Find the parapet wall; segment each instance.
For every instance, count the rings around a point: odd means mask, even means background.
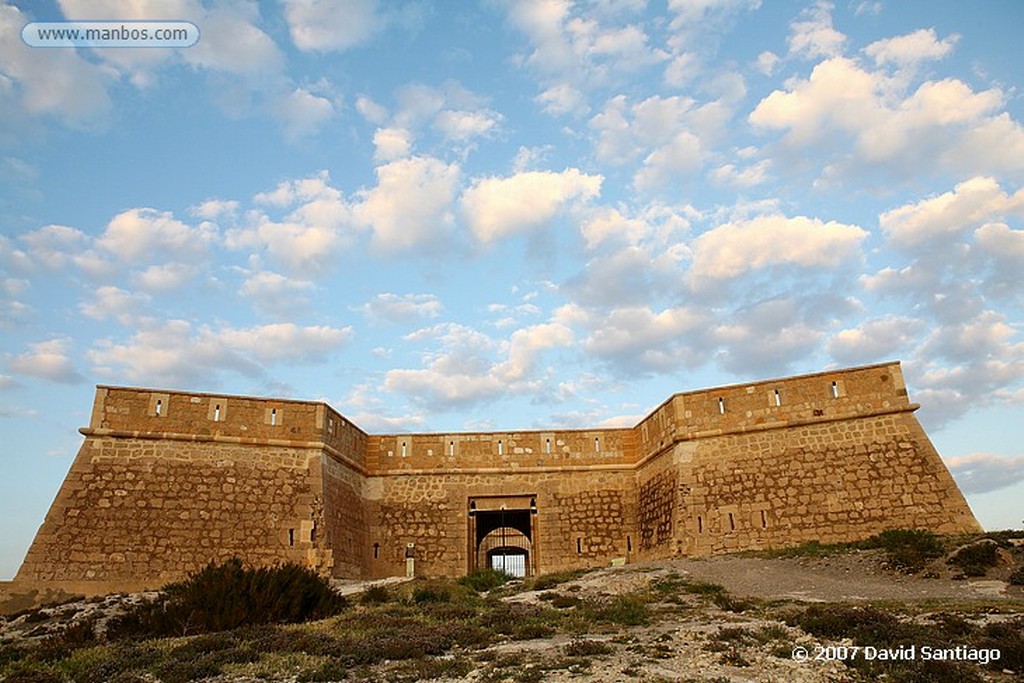
[[[532,571],[551,571],[640,559],[784,546],[811,540],[856,540],[888,528],[911,527],[950,533],[981,529],[914,415],[898,362],[675,394],[632,428],[439,434],[368,435],[325,403],[98,386],[87,437],[18,574],[19,585],[90,593],[162,585],[218,559],[239,556],[259,565],[295,560],[337,577],[402,575],[410,552],[420,574],[460,575],[483,562],[482,544],[509,507],[514,533],[528,550]]]

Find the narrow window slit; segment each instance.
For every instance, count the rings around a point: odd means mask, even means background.
[[[703,523],[702,516],[697,516],[698,528],[698,533],[703,533]]]
[[[497,447],[498,451],[498,455],[503,455],[503,444],[502,440],[498,440]]]
[[[449,454],[450,456],[454,456],[454,441],[450,441],[449,446]]]
[[[577,554],[581,554],[582,552],[582,540],[579,536],[576,540]]]
[[[294,531],[296,531],[292,528],[288,528],[288,542],[289,546],[294,546]]]
[[[735,522],[733,513],[728,513],[730,528],[730,530],[735,530]]]
[[[277,413],[276,409],[272,409],[271,412],[271,426],[276,426],[277,422]]]
[[[155,412],[156,416],[160,416],[162,412],[162,402],[161,400],[157,400],[155,406]]]
[[[403,457],[407,457],[408,453],[407,448],[407,443],[403,441],[401,445],[401,456]]]
[[[832,395],[834,399],[838,399],[839,397],[839,392],[837,382],[833,381],[831,384]]]
[[[632,546],[631,537],[627,535],[627,552],[632,552]]]
[[[374,543],[373,546],[373,555],[374,559],[379,559],[379,543]]]
[[[546,441],[545,448],[545,452],[548,454],[552,453],[551,452],[551,442],[550,438],[547,438]]]
[[[778,389],[774,389],[774,399],[775,405],[776,407],[781,406],[781,397],[780,393]]]
[[[595,436],[594,443],[594,448],[595,452],[600,452],[600,445],[599,438]]]
[[[763,510],[760,512],[762,528],[767,528],[767,518],[766,511]]]
[[[725,413],[725,407],[724,398],[720,397],[718,400],[718,407],[720,415]]]
[[[214,413],[214,421],[220,421],[221,409],[220,405],[216,403]]]

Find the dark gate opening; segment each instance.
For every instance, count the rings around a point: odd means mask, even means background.
[[[536,511],[533,497],[528,497],[529,507],[510,509],[503,507],[496,509],[477,509],[477,501],[471,501],[469,511],[471,548],[470,571],[487,568],[503,571],[517,577],[532,576],[537,568],[534,550],[534,534],[533,517]],[[516,504],[519,500],[509,500],[501,502]],[[481,501],[481,508],[486,502]]]

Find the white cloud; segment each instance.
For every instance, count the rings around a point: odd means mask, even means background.
[[[771,76],[775,69],[781,60],[777,55],[769,51],[763,51],[758,57],[755,64],[757,70],[764,75]]]
[[[365,95],[360,95],[356,100],[356,109],[368,122],[378,125],[383,125],[387,120],[389,116],[388,109]]]
[[[66,226],[54,225],[49,225],[21,235],[19,239],[27,245],[29,257],[35,262],[48,269],[55,270],[63,268],[89,243],[89,238],[80,230]]]
[[[447,164],[437,158],[417,156],[390,162],[376,168],[377,186],[359,193],[360,202],[354,209],[354,217],[360,223],[372,229],[374,245],[386,251],[414,248],[440,242],[448,237],[454,219],[452,207],[459,178],[459,166],[455,163]]]
[[[915,340],[925,327],[924,320],[902,316],[892,315],[866,321],[856,327],[840,330],[829,341],[826,347],[827,351],[836,361],[844,365],[853,365],[882,361],[895,357],[898,352],[908,346]]]
[[[28,352],[8,358],[7,367],[12,372],[56,383],[74,384],[84,381],[84,377],[75,369],[74,364],[69,356],[72,340],[68,338],[60,338],[31,344]]]
[[[707,324],[707,317],[702,311],[688,307],[676,307],[655,311],[647,307],[640,306],[615,309],[606,316],[593,317],[587,322],[592,331],[584,343],[585,350],[600,359],[611,363],[622,371],[665,372],[698,365],[704,360],[701,345],[697,340]]]
[[[938,59],[945,56],[951,51],[958,40],[960,36],[954,35],[940,41],[934,29],[920,29],[912,33],[870,43],[863,51],[879,65],[892,64],[899,66],[914,64],[920,61]]]
[[[111,220],[102,234],[95,243],[125,263],[142,263],[169,255],[185,259],[193,259],[203,256],[216,237],[216,232],[212,225],[205,223],[193,228],[175,219],[170,212],[161,212],[151,208],[136,208],[120,213]]]
[[[373,0],[347,0],[343,8],[328,0],[283,0],[284,11],[292,41],[300,50],[325,52],[349,49],[366,42],[385,26],[385,21],[377,11],[377,3]]]
[[[496,130],[501,121],[501,116],[495,112],[487,111],[466,111],[446,110],[438,113],[434,121],[435,125],[444,135],[448,140],[464,141],[474,137],[482,136],[491,133]]]
[[[336,328],[321,326],[302,327],[289,323],[282,323],[244,328],[200,326],[197,330],[185,320],[169,320],[144,326],[123,343],[108,339],[98,341],[86,355],[94,365],[94,371],[101,376],[114,376],[130,382],[168,386],[211,387],[222,372],[236,372],[252,378],[264,374],[263,364],[280,362],[321,362],[348,341],[352,335],[351,327]]]
[[[833,7],[831,3],[820,0],[815,5],[806,9],[801,13],[800,18],[791,24],[791,33],[788,40],[789,53],[811,59],[822,57],[833,57],[841,54],[846,37],[834,28],[831,15]]]
[[[13,86],[9,89],[0,87],[0,106],[20,109],[31,115],[53,116],[66,125],[76,128],[91,128],[107,125],[112,109],[112,103],[107,91],[108,79],[100,67],[81,58],[76,50],[30,48],[18,38],[23,27],[32,19],[14,6],[5,5],[0,8],[0,34],[9,37],[0,43],[0,85],[6,83]]]
[[[137,311],[148,303],[149,297],[143,294],[134,294],[114,286],[102,286],[95,291],[91,299],[80,303],[79,308],[83,315],[96,320],[103,321],[109,319],[116,319],[121,325],[131,325],[136,319]]]
[[[547,112],[554,114],[586,112],[585,92],[594,87],[622,82],[632,74],[666,60],[667,54],[648,45],[648,36],[642,27],[634,24],[618,25],[602,25],[601,20],[608,18],[588,12],[588,8],[577,7],[567,0],[515,0],[506,5],[510,23],[526,36],[532,47],[530,54],[518,60],[539,74],[542,91],[537,100]]]
[[[329,120],[334,116],[335,112],[334,106],[330,99],[315,94],[304,88],[295,88],[292,92],[278,99],[272,106],[273,115],[283,124],[286,137],[294,139],[315,133]]]
[[[239,291],[240,295],[250,300],[255,309],[268,314],[288,318],[306,309],[308,305],[307,293],[314,288],[314,284],[309,280],[290,278],[276,272],[262,271],[248,273]]]
[[[986,493],[1014,485],[1024,480],[1024,456],[1007,456],[989,453],[974,453],[964,456],[949,458],[945,461],[963,493],[972,494]]]
[[[588,249],[593,249],[606,242],[623,242],[627,244],[636,244],[651,231],[651,227],[643,220],[624,216],[619,210],[607,206],[596,210],[585,220],[581,222],[580,231],[584,238]]]
[[[253,201],[276,209],[294,207],[283,221],[276,221],[262,212],[249,212],[247,226],[227,230],[224,244],[231,249],[261,248],[266,250],[272,260],[290,272],[304,274],[325,272],[335,265],[338,252],[353,240],[352,211],[340,191],[330,185],[329,173],[322,171],[312,177],[282,182],[271,192],[257,194]]]
[[[781,140],[784,149],[795,153],[813,149],[812,160],[835,156],[834,162],[825,164],[826,176],[841,179],[845,172],[868,169],[904,177],[941,167],[962,176],[1024,169],[1019,152],[1024,152],[1024,130],[1004,112],[998,112],[1006,97],[997,87],[975,93],[965,82],[951,78],[921,83],[913,90],[913,80],[865,70],[854,60],[838,57],[817,63],[808,79],[791,79],[784,90],[776,90],[760,101],[747,119],[757,129],[786,131]]]
[[[988,177],[976,177],[958,184],[952,191],[891,210],[880,215],[879,223],[889,239],[903,247],[914,247],[936,239],[948,239],[971,230],[982,224],[1007,215],[1024,216],[1024,190],[1019,190],[1012,196],[1003,191],[995,179]]]
[[[379,161],[392,161],[409,155],[412,147],[412,137],[409,131],[403,128],[388,127],[376,129],[373,139],[375,147],[374,160]]]
[[[196,266],[186,263],[166,263],[168,264],[152,265],[143,270],[132,274],[133,280],[141,290],[152,293],[162,293],[182,288],[194,280],[199,275],[199,270]]]
[[[385,292],[374,296],[361,307],[364,313],[374,319],[395,322],[406,322],[423,318],[436,318],[443,309],[441,303],[434,294],[411,294],[401,295]]]
[[[497,367],[495,371],[503,380],[511,382],[522,380],[534,372],[537,354],[545,349],[568,347],[574,340],[573,332],[566,326],[555,322],[535,325],[516,330],[511,336],[508,349],[508,360]]]
[[[835,268],[860,256],[860,244],[869,234],[858,226],[800,216],[791,217],[775,214],[721,225],[706,232],[693,242],[693,264],[690,271],[690,284],[699,288],[705,280],[717,280],[737,277],[752,270],[778,265],[800,266],[806,268]]]
[[[700,139],[692,133],[684,131],[676,135],[673,140],[649,154],[644,160],[642,168],[638,170],[634,177],[634,185],[641,190],[651,190],[666,185],[674,176],[695,171],[701,167],[705,154]]]
[[[493,177],[475,180],[462,196],[462,212],[472,232],[479,241],[487,243],[534,229],[551,220],[562,210],[573,202],[589,200],[599,195],[604,176],[584,174],[573,167],[560,173],[532,171],[519,173],[503,178]]]
[[[710,171],[710,177],[716,184],[737,187],[752,187],[764,183],[769,179],[768,170],[772,163],[770,159],[765,159],[743,168],[739,168],[732,164],[726,164]]]

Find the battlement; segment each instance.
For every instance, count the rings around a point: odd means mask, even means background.
[[[624,467],[655,456],[678,441],[916,409],[909,401],[899,362],[879,364],[684,392],[674,394],[632,428],[556,430],[523,430],[467,433],[420,433],[369,435],[324,402],[105,386],[98,387],[89,428],[83,434],[129,434],[141,437],[323,447],[334,456],[355,466],[361,473],[406,473],[439,469],[494,469],[544,467]]]

